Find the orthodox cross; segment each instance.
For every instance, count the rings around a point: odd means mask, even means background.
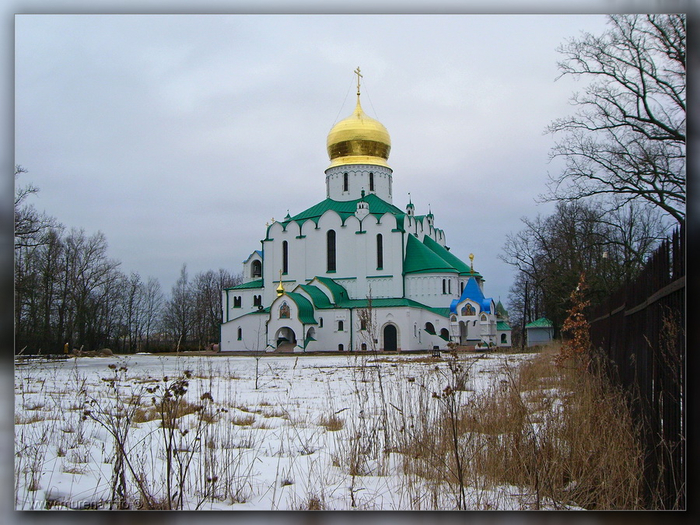
[[[360,95],[360,78],[364,76],[360,74],[360,67],[358,66],[356,70],[354,72],[357,76],[357,92],[358,98]]]

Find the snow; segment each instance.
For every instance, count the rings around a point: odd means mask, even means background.
[[[447,486],[436,502],[428,500],[427,481],[403,474],[403,458],[399,451],[367,453],[359,471],[350,472],[354,448],[363,444],[372,449],[381,439],[383,414],[391,420],[392,432],[400,432],[401,418],[411,418],[421,394],[440,392],[452,381],[447,356],[436,360],[425,355],[337,356],[288,355],[284,356],[163,356],[140,354],[133,355],[48,361],[17,361],[15,368],[15,509],[108,508],[112,493],[116,450],[111,428],[127,432],[125,447],[131,467],[149,494],[161,502],[165,497],[168,435],[178,452],[169,454],[174,470],[170,492],[177,495],[182,479],[182,508],[205,510],[273,510],[306,509],[317,504],[326,509],[409,509],[455,508],[453,493]],[[499,384],[505,364],[516,366],[533,354],[461,354],[460,365],[469,372],[461,399]],[[481,485],[467,488],[467,507],[477,509],[520,509],[529,507],[533,497],[523,487]],[[178,418],[177,427],[170,435],[155,415],[152,400],[159,401],[168,385],[172,394],[177,381],[187,382],[182,398],[190,407],[203,406]],[[140,495],[129,468],[125,467],[129,508],[136,506]],[[126,426],[115,416],[127,414],[141,416]],[[340,430],[322,422],[322,418],[341,419]]]

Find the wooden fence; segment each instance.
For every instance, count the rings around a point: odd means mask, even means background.
[[[591,336],[594,348],[607,357],[611,377],[629,392],[633,417],[640,423],[642,443],[645,451],[643,498],[646,508],[686,509],[686,483],[685,354],[686,350],[685,327],[686,288],[685,283],[685,237],[682,228],[659,247],[636,280],[614,294],[591,311]]]

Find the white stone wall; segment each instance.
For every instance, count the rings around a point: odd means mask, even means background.
[[[449,307],[452,301],[460,298],[459,289],[459,279],[457,274],[411,274],[406,276],[406,297],[414,300],[431,307],[444,308]],[[443,279],[446,280],[446,290],[448,293],[443,294]]]
[[[326,170],[326,177],[327,197],[337,201],[343,201],[359,199],[364,188],[366,194],[375,194],[384,201],[392,203],[392,170],[386,167],[366,164],[346,165],[333,167]],[[369,173],[373,173],[374,185],[374,191],[370,191]],[[344,173],[348,173],[348,191],[344,191]]]

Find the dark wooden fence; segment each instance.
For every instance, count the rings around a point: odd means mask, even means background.
[[[645,463],[643,495],[647,508],[686,509],[686,484],[685,354],[686,350],[685,323],[686,288],[685,283],[685,241],[684,230],[675,232],[671,239],[664,242],[650,259],[638,279],[618,291],[592,310],[591,337],[595,349],[607,358],[611,376],[629,392],[633,417],[640,423],[642,443],[645,451]]]

